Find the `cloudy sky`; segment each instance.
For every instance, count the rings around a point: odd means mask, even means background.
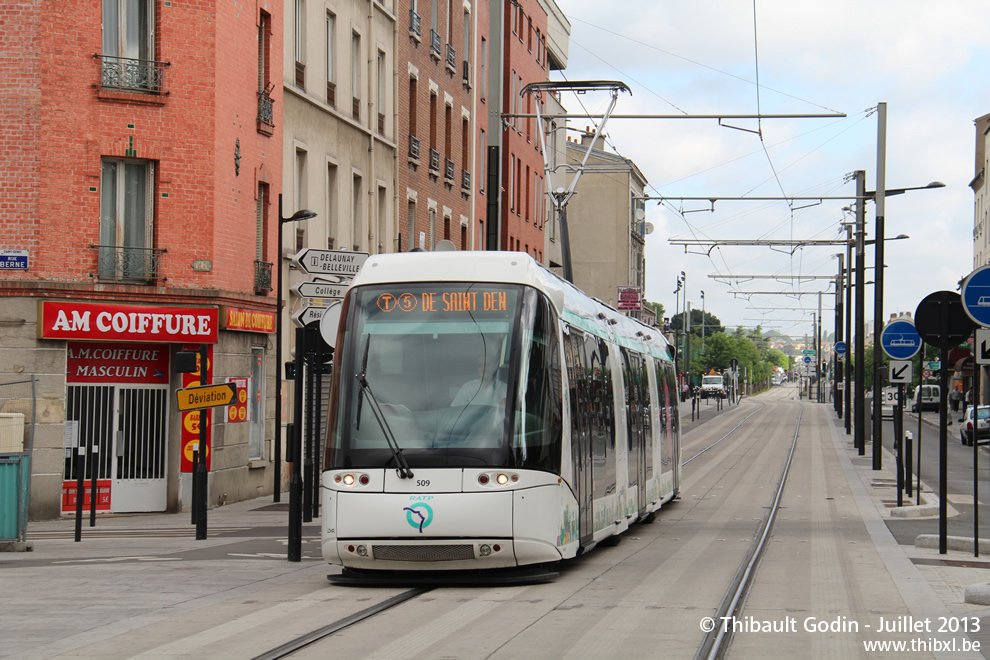
[[[911,192],[886,199],[884,314],[913,310],[929,292],[956,289],[958,280],[973,270],[974,195],[968,184],[975,177],[975,119],[990,112],[989,2],[985,0],[818,0],[613,0],[556,0],[571,22],[568,69],[552,79],[623,81],[633,93],[620,95],[616,114],[846,114],[846,118],[806,118],[727,121],[691,119],[612,119],[605,128],[611,148],[634,161],[649,180],[649,194],[672,197],[791,197],[855,195],[851,172],[865,169],[867,190],[876,190],[878,102],[887,103],[886,189],[913,187],[941,180],[946,188]],[[731,275],[836,275],[839,246],[809,247],[791,253],[764,247],[720,247],[708,254],[687,253],[668,239],[837,239],[846,234],[839,226],[851,201],[718,201],[712,213],[708,202],[672,200],[648,204],[647,218],[656,228],[647,240],[647,297],[674,311],[677,274],[686,271],[688,298],[698,308],[705,290],[705,307],[728,327],[760,325],[799,337],[811,332],[817,296],[755,295],[748,299],[729,291],[830,291],[824,300],[826,324],[832,319],[833,290],[825,280],[758,279],[736,282]],[[602,113],[608,105],[607,93],[563,97],[569,112]],[[874,238],[875,205],[867,205],[867,240]],[[873,285],[867,287],[867,321],[873,318]],[[869,268],[873,265],[872,246],[867,246]],[[588,120],[575,120],[571,125],[583,128]],[[889,241],[901,233],[910,240]]]

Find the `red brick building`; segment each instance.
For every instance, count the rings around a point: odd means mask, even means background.
[[[479,77],[478,116],[486,118],[478,127],[478,142],[485,145],[487,158],[479,159],[482,182],[476,203],[477,225],[484,233],[483,249],[525,251],[544,264],[548,262],[544,254],[546,214],[544,162],[536,118],[505,117],[505,115],[534,114],[534,96],[521,93],[527,84],[548,80],[547,10],[539,0],[521,0],[517,3],[493,0],[485,13],[490,19],[479,43],[480,59],[485,61],[486,75]]]
[[[122,0],[82,3],[57,0],[48,3],[8,2],[0,12],[0,71],[8,82],[0,143],[5,165],[0,171],[0,257],[9,256],[0,276],[0,327],[0,383],[25,374],[37,375],[40,395],[32,458],[31,517],[55,517],[75,501],[71,484],[81,470],[98,478],[98,509],[107,511],[174,510],[189,505],[188,463],[200,413],[176,413],[174,389],[204,381],[199,375],[175,373],[175,353],[184,345],[209,344],[212,355],[206,376],[216,383],[239,377],[247,395],[240,406],[214,409],[210,430],[210,501],[246,498],[272,491],[273,345],[275,293],[271,288],[271,265],[276,257],[277,201],[282,177],[281,121],[282,9],[280,0],[246,6],[210,1]]]
[[[475,63],[471,59],[475,20],[469,4],[445,0],[403,0],[399,6],[400,32],[398,51],[398,105],[400,144],[399,149],[399,231],[401,252],[416,248],[432,251],[441,240],[450,240],[457,249],[471,249],[473,111],[472,80]],[[402,21],[407,21],[408,35],[404,27]]]

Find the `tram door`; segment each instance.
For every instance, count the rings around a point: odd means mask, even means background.
[[[167,441],[166,426],[168,394],[167,386],[154,387],[144,386],[118,386],[115,416],[114,461],[115,466],[112,496],[112,511],[117,512],[161,511],[166,507],[166,447]]]
[[[565,335],[565,360],[569,389],[569,398],[571,417],[571,451],[576,482],[575,491],[579,507],[579,535],[582,546],[591,541],[594,531],[592,484],[591,412],[590,381],[588,374],[584,333],[571,327],[569,334]]]

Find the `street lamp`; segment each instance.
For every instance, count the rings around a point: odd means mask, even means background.
[[[705,294],[704,290],[701,290],[700,293],[703,306],[702,330],[701,343],[701,353],[704,353],[705,327]]]
[[[278,204],[279,226],[278,225],[277,284],[276,356],[276,396],[275,419],[274,453],[275,457],[273,488],[274,492],[274,502],[280,502],[281,482],[281,456],[282,442],[281,415],[282,393],[282,317],[283,295],[282,273],[283,267],[283,225],[317,217],[317,213],[307,209],[297,210],[290,218],[283,217],[282,197],[279,193]],[[293,456],[294,464],[299,462],[299,457]],[[297,391],[296,396],[301,395]]]
[[[875,257],[875,306],[874,315],[875,319],[874,342],[874,396],[873,407],[874,419],[873,456],[873,470],[882,470],[881,434],[882,436],[881,401],[878,388],[882,361],[880,333],[883,313],[884,231],[884,214],[879,202],[876,216]],[[924,186],[895,189],[884,189],[879,192],[880,201],[885,197],[897,195],[913,190],[932,189],[946,187],[941,181],[934,181]],[[878,191],[866,192],[867,197],[877,202]]]

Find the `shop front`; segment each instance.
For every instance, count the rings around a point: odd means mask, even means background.
[[[75,512],[80,477],[84,478],[84,508],[90,508],[93,482],[96,486],[96,510],[111,513],[165,511],[168,504],[169,479],[177,479],[179,467],[171,457],[183,453],[171,451],[168,432],[170,412],[175,409],[173,387],[187,385],[181,381],[172,382],[172,355],[182,345],[215,345],[218,339],[218,308],[209,307],[177,307],[86,302],[39,302],[38,319],[39,339],[66,340],[65,450],[61,506],[63,514]],[[183,426],[199,427],[197,419],[183,419]],[[187,379],[199,380],[199,374],[182,374]]]

